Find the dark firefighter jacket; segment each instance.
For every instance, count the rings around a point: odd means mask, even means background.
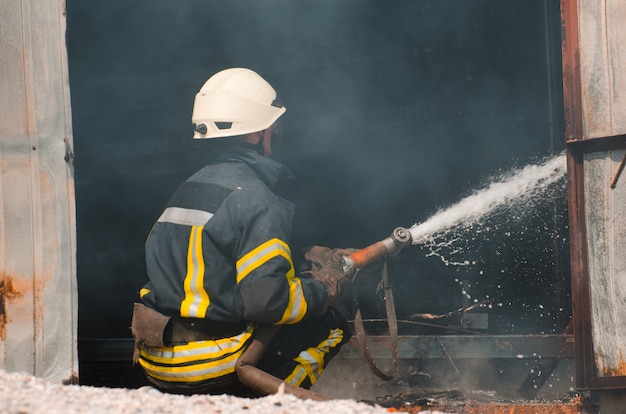
[[[222,151],[216,160],[193,175],[176,190],[149,235],[145,245],[147,270],[150,282],[139,293],[145,304],[169,316],[239,322],[244,321],[268,324],[288,324],[297,323],[310,314],[320,314],[327,296],[324,285],[309,278],[296,277],[289,244],[293,205],[275,195],[273,189],[284,180],[293,178],[290,171],[282,164],[257,154],[253,149],[242,146],[232,146]]]

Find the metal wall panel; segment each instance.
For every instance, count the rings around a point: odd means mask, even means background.
[[[611,190],[610,185],[617,168],[626,154],[626,150],[615,150],[590,153],[585,156],[585,204],[588,248],[592,327],[595,360],[599,376],[604,377],[626,376],[626,364],[624,352],[626,348],[626,261],[626,214],[626,182],[622,182]]]
[[[77,378],[77,296],[75,268],[75,217],[70,100],[65,38],[65,3],[57,0],[25,0],[18,2],[2,0],[1,4],[0,27],[0,154],[0,369],[28,372],[54,382],[73,381]]]
[[[580,63],[582,81],[582,101],[584,133],[585,139],[612,136],[626,133],[626,96],[620,92],[626,90],[626,74],[623,69],[626,62],[626,31],[623,27],[623,23],[626,19],[626,2],[622,0],[579,0],[579,17]]]
[[[626,17],[626,0],[562,0],[563,34],[563,64],[568,164],[573,313],[576,348],[577,386],[583,389],[626,388],[626,363],[624,359],[626,343],[626,309],[624,298],[626,287],[626,260],[623,254],[626,244],[626,177],[619,178],[626,158],[626,100],[622,92],[626,87],[626,77],[623,72],[626,61],[626,32],[622,23]]]

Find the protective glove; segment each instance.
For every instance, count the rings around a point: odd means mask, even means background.
[[[349,275],[344,272],[342,266],[342,258],[356,251],[356,249],[333,249],[319,246],[315,246],[305,253],[304,257],[311,269],[302,273],[308,274],[314,279],[325,285],[328,296],[328,299],[322,311],[323,313],[330,307],[334,308],[347,320],[352,320],[356,311],[356,293]]]

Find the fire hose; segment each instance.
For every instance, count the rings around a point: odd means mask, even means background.
[[[390,236],[382,240],[372,244],[343,258],[343,270],[348,274],[352,274],[357,270],[382,258],[387,256],[391,256],[396,254],[403,248],[412,242],[412,238],[410,232],[405,227],[397,227]]]
[[[258,368],[257,365],[263,354],[278,331],[279,326],[263,325],[259,326],[251,343],[238,360],[236,366],[236,371],[239,381],[245,386],[255,391],[265,395],[278,393],[281,389],[286,393],[291,394],[301,399],[309,399],[321,401],[331,399],[327,396],[285,382],[278,378]],[[384,257],[395,255],[412,241],[411,234],[407,229],[400,227],[395,229],[390,236],[384,239],[344,257],[342,261],[343,271],[352,278],[359,269]],[[393,344],[394,373],[390,375],[384,373],[377,368],[370,354],[366,344],[362,318],[358,309],[354,320],[357,340],[369,366],[381,378],[387,380],[393,378],[397,371],[397,327],[391,289],[388,284],[386,262],[383,268],[383,280],[388,318]]]

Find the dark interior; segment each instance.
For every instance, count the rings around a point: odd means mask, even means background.
[[[337,0],[123,1],[79,2],[67,1],[67,35],[73,124],[78,241],[79,339],[108,341],[128,338],[132,304],[146,279],[143,252],[145,238],[174,188],[211,158],[208,142],[192,140],[191,113],[194,95],[209,76],[227,67],[249,67],[264,76],[277,90],[287,109],[280,158],[294,172],[298,183],[284,195],[297,205],[292,242],[293,251],[309,245],[362,248],[389,235],[395,227],[416,224],[489,183],[499,174],[560,153],[564,148],[559,1],[543,0],[509,1],[493,0]],[[447,265],[422,246],[410,246],[388,262],[399,319],[417,313],[444,313],[482,301],[489,305],[481,310],[490,316],[486,333],[561,333],[571,317],[565,178],[541,197],[541,203],[513,203],[458,236],[456,250],[444,251],[446,258],[469,265]],[[365,317],[384,318],[384,306],[375,291],[377,280],[370,276],[358,286]],[[447,333],[444,328],[411,326],[411,333]]]

